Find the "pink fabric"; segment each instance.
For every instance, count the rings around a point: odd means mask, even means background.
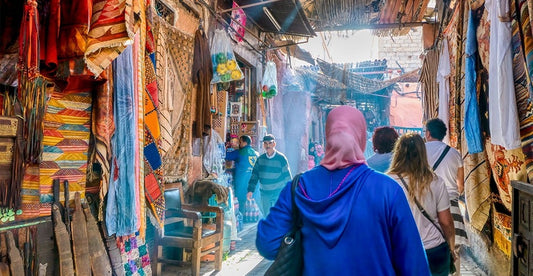
[[[327,117],[326,128],[326,149],[325,156],[320,164],[330,170],[341,169],[352,165],[365,163],[364,150],[366,146],[366,122],[363,115],[358,109],[348,106],[341,106],[332,110]]]

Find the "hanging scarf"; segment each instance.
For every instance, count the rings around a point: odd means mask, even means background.
[[[30,81],[37,77],[39,70],[39,33],[37,4],[37,0],[28,0],[24,7],[24,13],[19,36],[19,54],[18,69],[23,76],[27,76]]]

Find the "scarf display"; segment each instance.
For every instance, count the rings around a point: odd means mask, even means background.
[[[111,168],[111,180],[108,195],[106,209],[106,224],[109,235],[116,233],[117,236],[129,235],[135,233],[138,229],[138,220],[137,209],[138,201],[136,198],[137,187],[135,154],[137,146],[136,136],[137,126],[137,121],[135,120],[136,108],[133,69],[133,63],[132,47],[128,47],[113,63],[114,97],[114,103],[115,133],[112,139],[113,158]]]
[[[477,82],[476,64],[477,56],[477,49],[476,30],[474,20],[474,12],[470,11],[468,22],[465,58],[465,100],[464,105],[465,109],[464,116],[464,130],[469,153],[478,153],[483,150],[481,132],[479,109],[477,99],[477,92],[476,88]]]

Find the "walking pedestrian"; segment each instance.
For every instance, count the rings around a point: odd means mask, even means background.
[[[384,173],[389,168],[391,161],[392,155],[392,151],[395,143],[399,136],[395,129],[389,126],[383,126],[375,129],[372,138],[373,149],[375,154],[370,157],[367,161],[368,166],[377,171]]]
[[[463,194],[464,190],[464,173],[463,160],[460,153],[457,150],[442,142],[447,132],[447,127],[441,119],[435,118],[427,121],[425,125],[425,134],[426,142],[425,144],[428,156],[428,161],[433,170],[445,183],[451,204],[450,210],[454,219],[455,235],[455,250],[458,255],[462,245],[466,245],[468,242],[467,234],[465,229],[464,220],[459,207],[459,196]],[[460,267],[460,258],[456,258],[455,263],[456,267]],[[460,275],[459,269],[454,275]]]
[[[329,113],[326,124],[326,149],[324,158],[320,165],[302,174],[294,194],[295,204],[302,217],[303,275],[430,275],[428,265],[419,234],[405,195],[399,185],[387,175],[379,173],[369,168],[365,163],[364,153],[366,142],[366,123],[362,113],[351,106],[341,106],[334,109]],[[290,181],[281,192],[279,199],[271,210],[269,216],[259,222],[256,243],[259,253],[267,259],[275,259],[284,235],[292,228],[292,194]]]
[[[399,137],[395,145],[393,152],[393,156],[390,168],[387,173],[399,183],[408,197],[410,206],[423,242],[429,264],[430,269],[433,276],[448,276],[450,269],[450,249],[453,249],[455,244],[455,234],[452,216],[450,212],[450,204],[446,187],[442,179],[435,175],[429,166],[427,159],[426,149],[422,138],[418,133],[410,132]]]
[[[244,135],[239,138],[239,151],[227,151],[225,160],[230,161],[235,161],[234,186],[235,194],[239,202],[239,210],[243,216],[245,213],[245,208],[246,198],[248,183],[252,174],[252,170],[259,155],[251,146],[251,136]]]
[[[287,182],[292,179],[288,161],[285,155],[275,149],[276,144],[275,137],[271,134],[267,134],[263,139],[263,146],[266,152],[259,157],[253,168],[252,174],[248,186],[247,198],[251,199],[256,188],[258,181],[260,182],[259,190],[260,190],[261,199],[260,210],[265,218],[268,214],[270,209],[276,202],[282,189]]]

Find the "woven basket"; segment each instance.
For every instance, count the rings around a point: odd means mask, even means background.
[[[16,137],[17,133],[18,121],[18,119],[14,117],[10,117],[0,116],[0,137]]]
[[[0,138],[0,165],[3,166],[11,166],[12,164],[13,158],[14,138]]]

